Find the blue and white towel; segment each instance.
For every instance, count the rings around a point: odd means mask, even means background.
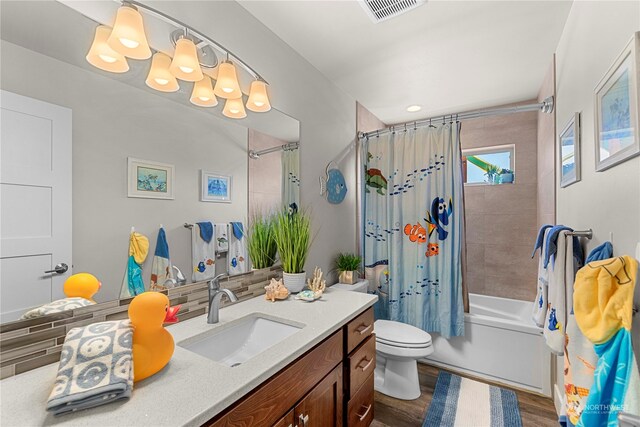
[[[71,329],[67,334],[61,353],[61,357],[55,384],[47,403],[46,410],[56,415],[60,415],[94,407],[130,397],[133,387],[133,369],[132,352],[133,328],[129,320],[125,320],[96,323],[85,327]]]
[[[192,231],[192,262],[193,270],[192,278],[194,282],[202,281],[210,279],[215,276],[215,243],[212,238],[213,232],[213,225],[209,222],[204,223],[198,223],[193,226]]]
[[[169,248],[164,227],[159,229],[152,265],[150,284],[150,290],[159,290],[164,289],[168,281],[173,278],[173,271],[170,259]]]
[[[538,327],[542,328],[544,325],[548,307],[548,297],[549,269],[544,264],[544,254],[546,238],[550,230],[551,226],[543,226],[540,231],[532,257],[535,256],[537,249],[540,249],[540,253],[538,262],[537,283],[537,292],[532,309],[532,319]]]
[[[229,245],[228,260],[229,266],[228,271],[230,275],[241,274],[248,271],[247,262],[246,238],[245,236],[243,224],[240,222],[230,222]]]
[[[96,304],[92,301],[81,297],[72,297],[57,300],[43,305],[28,311],[22,315],[21,319],[28,319],[41,317],[47,315],[61,312],[86,306]]]

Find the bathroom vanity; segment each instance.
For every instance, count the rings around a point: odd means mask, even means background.
[[[55,418],[44,410],[57,372],[57,362],[4,380],[0,384],[0,424],[4,426],[41,425],[75,425],[233,426],[368,426],[373,418],[373,374],[375,366],[375,339],[373,335],[373,315],[371,307],[378,298],[374,295],[338,290],[329,288],[320,300],[308,303],[293,299],[271,303],[261,296],[220,309],[220,324],[207,324],[205,316],[199,316],[172,326],[168,329],[174,337],[177,346],[171,362],[156,375],[135,384],[131,399]],[[258,346],[256,352],[213,352],[214,348],[241,348],[244,342],[251,342],[251,347]],[[216,343],[196,349],[198,343]],[[268,334],[276,336],[271,342]]]

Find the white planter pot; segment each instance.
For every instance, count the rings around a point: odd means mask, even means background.
[[[289,273],[283,272],[283,281],[285,286],[289,291],[293,293],[297,293],[303,290],[306,284],[306,272],[298,273]]]

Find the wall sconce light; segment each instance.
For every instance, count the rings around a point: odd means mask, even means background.
[[[101,25],[96,28],[93,42],[86,58],[89,63],[98,68],[107,71],[117,73],[123,73],[129,70],[129,66],[125,57],[119,53],[115,51],[108,45],[107,40],[111,32],[111,28]]]
[[[107,42],[112,49],[125,56],[134,59],[148,59],[151,55],[151,51],[145,33],[142,16],[137,9],[132,5],[126,3],[118,9],[112,32]]]
[[[153,55],[151,66],[145,83],[150,87],[156,90],[164,92],[174,92],[179,90],[179,85],[174,75],[170,72],[169,67],[171,63],[171,58],[163,53],[159,52]]]

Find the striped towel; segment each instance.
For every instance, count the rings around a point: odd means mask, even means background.
[[[60,415],[94,407],[122,399],[129,399],[133,388],[133,371],[132,350],[133,328],[129,320],[124,320],[95,323],[85,327],[71,329],[67,335],[61,353],[61,357],[55,384],[47,403],[46,410],[56,415]]]
[[[521,427],[522,425],[517,398],[514,392],[468,379],[445,372],[440,372],[437,381],[433,396],[423,427]]]

